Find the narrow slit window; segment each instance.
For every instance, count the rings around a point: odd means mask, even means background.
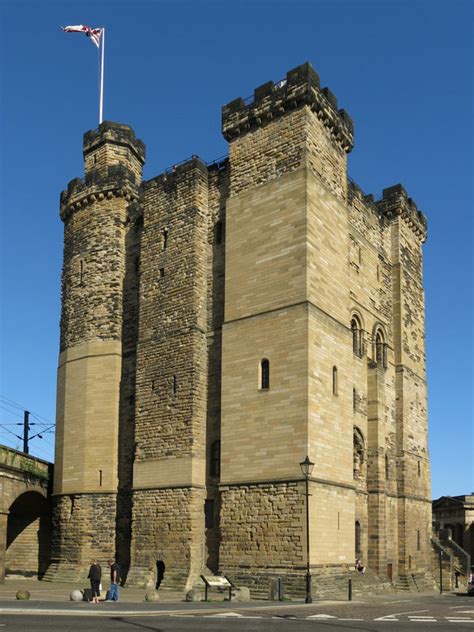
[[[338,373],[337,368],[338,367],[334,366],[332,372],[332,389],[333,395],[337,395],[338,393]]]
[[[211,475],[216,477],[220,476],[220,471],[221,449],[221,444],[220,440],[217,440],[212,443],[211,449],[211,453],[210,470]]]
[[[84,284],[84,262],[81,258],[79,265],[79,284],[82,285]]]
[[[353,412],[356,412],[356,407],[357,395],[356,390],[357,389],[353,388]]]
[[[174,375],[172,376],[171,385],[171,391],[173,395],[176,395],[177,391],[177,380],[176,375]]]
[[[418,477],[422,476],[421,475],[421,463],[419,460],[417,464],[418,473]]]
[[[168,241],[168,230],[166,229],[165,228],[162,232],[162,251],[166,250],[167,249]]]
[[[268,390],[270,383],[270,367],[268,359],[262,359],[261,364],[261,381],[260,386],[261,390]]]
[[[100,468],[99,473],[99,486],[102,486],[103,476],[103,472]]]
[[[160,268],[159,271],[159,276],[160,278],[164,278],[165,274],[165,272],[164,268]]]
[[[417,530],[417,549],[418,551],[421,550],[421,535],[419,530]]]

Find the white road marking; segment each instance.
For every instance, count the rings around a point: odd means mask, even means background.
[[[337,617],[332,615],[322,614],[314,614],[316,615],[311,615],[305,618],[310,619],[321,619],[319,620],[328,619],[336,619]]]
[[[423,620],[434,620],[436,619],[432,616],[424,615],[426,616],[411,616],[407,617],[412,621]]]
[[[421,610],[402,612],[395,613],[387,615],[374,619],[375,621],[394,620],[394,617],[405,615],[420,613],[424,612],[428,612],[428,609],[424,609],[426,610]]]
[[[228,613],[221,613],[210,615],[205,615],[204,618],[237,618],[256,619],[260,619],[263,617],[259,616],[246,615],[239,613],[234,612],[230,612]]]
[[[451,621],[468,622],[474,621],[474,619],[470,618],[460,617],[455,617],[451,616],[449,617],[445,617]]]

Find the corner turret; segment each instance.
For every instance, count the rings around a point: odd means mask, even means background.
[[[85,172],[85,179],[77,178],[70,181],[67,189],[61,193],[60,204],[60,215],[64,222],[68,213],[99,200],[114,197],[125,197],[128,202],[137,199],[146,153],[145,144],[135,137],[133,129],[129,126],[105,120],[96,130],[90,130],[84,134],[83,149]]]
[[[376,202],[378,208],[381,214],[385,216],[388,220],[400,215],[407,223],[422,243],[426,241],[427,233],[427,220],[425,215],[418,209],[416,204],[413,199],[409,197],[404,187],[400,183],[383,190],[382,199]]]
[[[354,142],[354,126],[352,120],[345,110],[337,108],[337,99],[328,88],[320,88],[320,81],[319,76],[310,64],[307,62],[286,73],[286,78],[276,83],[270,81],[255,89],[253,97],[248,99],[238,98],[223,106],[222,111],[222,133],[229,142],[242,135],[304,105],[308,105],[328,129],[334,140],[348,153],[352,150]]]

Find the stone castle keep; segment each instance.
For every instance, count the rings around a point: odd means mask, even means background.
[[[208,165],[196,156],[149,180],[141,180],[146,148],[129,126],[106,121],[84,136],[85,178],[72,180],[61,196],[61,217],[64,223],[61,335],[58,381],[52,578],[83,577],[92,556],[105,560],[116,552],[132,583],[146,581],[159,558],[166,560],[165,586],[190,587],[205,567],[254,588],[266,588],[271,577],[284,577],[290,592],[304,591],[306,548],[304,481],[299,464],[307,454],[315,464],[309,483],[311,567],[316,589],[331,577],[349,570],[358,556],[383,581],[424,574],[429,570],[431,515],[426,398],[422,245],[426,237],[426,219],[400,184],[385,189],[380,201],[365,193],[347,176],[347,155],[353,148],[353,122],[308,63],[288,72],[285,81],[260,85],[251,101],[239,98],[222,107],[222,132],[229,145],[229,158]]]

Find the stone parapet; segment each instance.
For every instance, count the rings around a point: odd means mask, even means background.
[[[138,160],[143,164],[146,157],[146,149],[144,143],[140,140],[136,138],[133,130],[130,126],[111,121],[104,121],[99,125],[98,129],[90,130],[84,134],[83,152],[85,157],[91,152],[98,149],[103,143],[110,143],[129,148]]]
[[[427,235],[427,221],[426,216],[418,209],[414,200],[409,197],[405,189],[400,183],[383,190],[383,195],[382,199],[376,202],[377,206],[382,214],[389,219],[399,216],[406,221],[409,226],[417,236],[421,242],[426,241]]]
[[[345,110],[337,108],[337,99],[328,88],[320,88],[319,76],[307,61],[287,73],[286,78],[276,84],[270,81],[255,89],[253,99],[249,100],[238,98],[223,106],[222,111],[222,132],[226,140],[230,141],[255,129],[271,122],[288,112],[305,105],[309,106],[328,129],[335,142],[339,145],[348,153],[352,150],[354,141],[354,126],[352,120]]]

